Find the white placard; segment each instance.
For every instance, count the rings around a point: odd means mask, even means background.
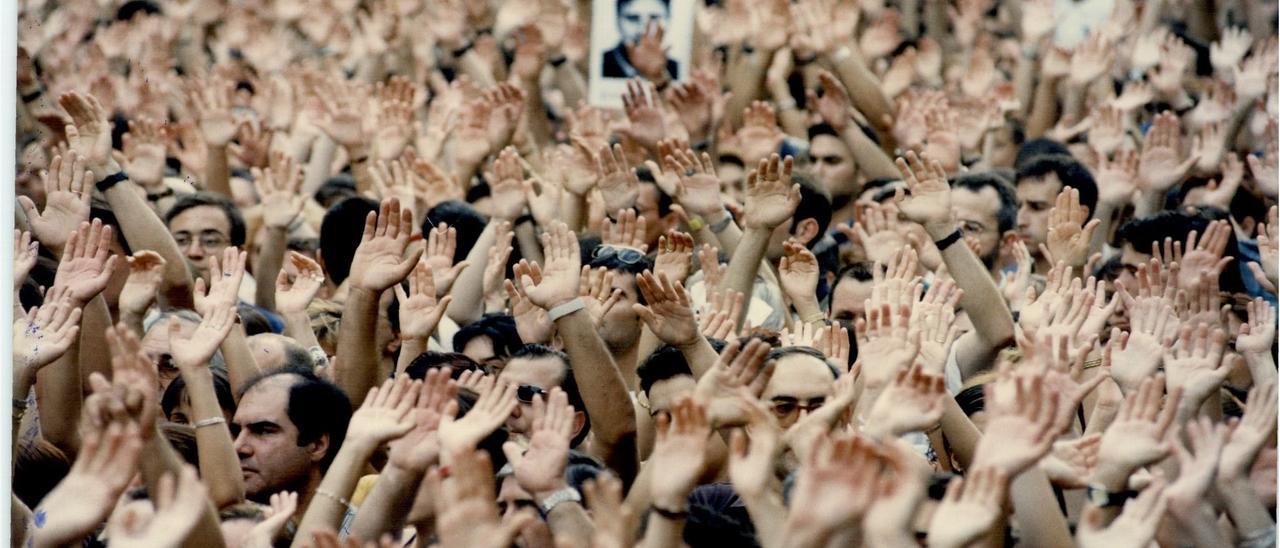
[[[667,52],[669,71],[675,81],[685,81],[691,68],[692,34],[694,22],[694,0],[593,0],[592,10],[589,88],[590,104],[601,107],[618,108],[622,106],[621,96],[625,93],[627,79],[638,75],[629,62],[623,38],[633,41],[641,37],[650,21],[658,20],[664,23],[663,45]]]

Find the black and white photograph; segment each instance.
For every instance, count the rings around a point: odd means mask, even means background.
[[[687,76],[692,37],[694,8],[692,0],[594,0],[591,33],[591,70],[590,89],[591,103],[597,106],[620,107],[626,79],[645,78],[657,84],[682,80]]]

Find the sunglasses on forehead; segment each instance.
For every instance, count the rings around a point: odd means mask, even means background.
[[[643,261],[645,256],[641,251],[635,249],[606,245],[600,245],[593,253],[593,259],[606,260],[614,258],[623,263],[629,265],[637,264]]]

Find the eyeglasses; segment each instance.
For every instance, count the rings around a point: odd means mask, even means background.
[[[614,258],[623,263],[629,265],[637,264],[643,261],[645,257],[644,253],[634,249],[607,245],[601,245],[593,252],[593,258],[603,260]]]
[[[517,400],[523,403],[529,404],[533,402],[535,396],[541,395],[545,395],[547,391],[539,387],[531,385],[519,385],[516,392]]]
[[[775,415],[779,418],[785,418],[791,416],[801,410],[806,411],[810,413],[823,406],[825,402],[825,397],[818,397],[805,400],[803,404],[796,398],[780,396],[772,398],[771,403],[772,409]]]
[[[207,251],[216,251],[226,246],[229,242],[227,237],[215,231],[205,231],[200,233],[196,240],[198,243],[199,247]],[[184,231],[174,233],[173,238],[175,242],[179,247],[184,249],[189,247],[193,241],[192,234]]]

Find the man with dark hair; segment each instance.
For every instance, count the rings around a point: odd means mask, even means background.
[[[959,228],[966,238],[975,238],[979,245],[978,256],[994,277],[1004,235],[1016,228],[1018,209],[1016,191],[1010,182],[994,174],[980,172],[959,175],[951,179],[951,207]]]
[[[571,368],[567,354],[548,346],[536,344],[526,344],[515,352],[499,375],[500,379],[518,385],[517,398],[520,403],[505,424],[513,436],[526,436],[532,431],[531,408],[534,395],[547,396],[552,388],[558,387],[565,391],[569,404],[575,409],[571,447],[578,447],[590,432],[590,419]]]
[[[832,321],[847,322],[850,328],[855,320],[864,317],[865,313],[864,308],[866,300],[870,298],[873,285],[873,264],[864,261],[851,264],[845,267],[838,272],[829,295],[828,316]]]
[[[599,323],[597,331],[621,368],[624,378],[630,380],[634,378],[632,368],[638,361],[636,354],[641,332],[641,321],[633,309],[632,304],[645,304],[636,284],[636,277],[653,266],[652,262],[640,251],[632,248],[601,245],[596,247],[588,264],[592,270],[604,267],[613,274],[612,288],[621,291],[620,298]]]
[[[425,235],[437,226],[444,224],[457,230],[457,245],[453,259],[455,263],[464,260],[470,252],[484,231],[488,221],[471,205],[465,202],[457,200],[450,200],[439,203],[428,212],[420,231]],[[516,250],[512,254],[519,258]]]
[[[671,229],[678,228],[679,216],[670,208],[674,201],[657,184],[650,170],[645,166],[636,167],[637,178],[641,182],[635,203],[636,215],[645,219],[645,241],[650,249],[658,249],[659,237]]]
[[[165,216],[165,222],[174,240],[182,251],[196,276],[208,278],[208,258],[219,254],[228,246],[243,246],[246,238],[246,228],[242,214],[234,204],[222,195],[207,192],[180,195]]]
[[[522,346],[514,318],[508,313],[488,313],[477,320],[461,327],[453,336],[452,347],[480,365],[486,366],[494,374],[501,372],[508,358]]]
[[[1040,253],[1039,246],[1047,241],[1049,217],[1059,193],[1066,187],[1074,188],[1079,194],[1080,203],[1091,217],[1097,209],[1098,187],[1089,169],[1069,155],[1051,154],[1032,157],[1019,167],[1016,177],[1016,193],[1018,201],[1017,224],[1018,235],[1026,244],[1037,261],[1035,271],[1048,272],[1052,265]]]
[[[321,224],[320,237],[319,263],[324,270],[327,281],[335,287],[341,285],[350,273],[351,264],[362,235],[359,227],[363,226],[368,213],[378,211],[378,202],[362,197],[353,197],[342,201],[327,211]]]
[[[247,382],[242,390],[233,423],[234,447],[240,460],[246,498],[264,504],[272,494],[287,490],[298,492],[301,509],[315,493],[325,472],[342,445],[352,413],[351,403],[346,394],[335,385],[319,378],[309,369],[286,368],[267,372]]]
[[[630,51],[645,34],[652,24],[666,25],[670,18],[670,0],[616,0],[616,21],[620,39],[618,45],[604,53],[602,57],[602,75],[607,78],[631,78],[643,76],[632,63]],[[675,79],[678,75],[678,62],[668,58],[664,69],[668,78]]]
[[[776,363],[773,373],[760,398],[769,405],[782,428],[789,428],[799,419],[803,410],[811,413],[822,406],[832,393],[834,382],[839,376],[839,371],[829,363],[825,355],[818,351],[804,346],[792,346],[772,349],[767,359]]]
[[[1046,155],[1070,155],[1069,149],[1061,143],[1052,139],[1046,138],[1038,138],[1027,141],[1020,146],[1015,156],[1014,163],[1014,168],[1019,169],[1029,161],[1039,156]]]

